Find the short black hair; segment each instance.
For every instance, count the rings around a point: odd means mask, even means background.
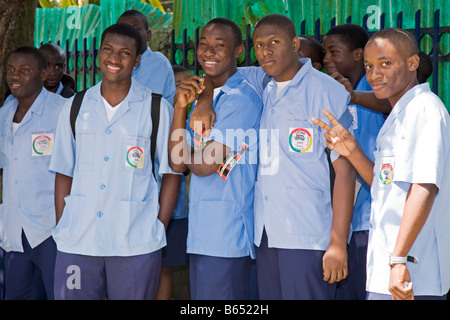
[[[38,63],[39,71],[41,71],[45,69],[47,69],[47,60],[45,56],[38,48],[31,46],[23,46],[14,50],[9,54],[8,59],[13,55],[18,54],[24,54],[32,56]]]
[[[280,14],[270,14],[261,18],[257,23],[254,29],[254,33],[259,27],[266,25],[273,25],[278,27],[284,31],[290,38],[291,39],[295,37],[296,37],[296,31],[295,26],[292,20],[288,17],[284,15]]]
[[[325,34],[325,36],[334,35],[338,36],[343,43],[348,47],[350,51],[353,51],[360,48],[364,49],[364,48],[367,43],[369,39],[369,35],[367,31],[362,27],[358,25],[354,24],[342,24],[344,25],[334,26]]]
[[[299,39],[300,38],[306,39],[306,41],[302,41],[302,39],[300,39],[301,43],[300,47],[305,46],[312,48],[314,53],[310,60],[313,62],[318,62],[322,64],[323,64],[323,61],[325,53],[324,54],[324,49],[321,43],[313,37],[304,35],[299,35]]]
[[[408,58],[414,55],[419,55],[419,49],[418,44],[412,33],[408,32],[408,31],[397,28],[387,28],[376,32],[369,40],[369,42],[377,38],[388,39],[395,47],[399,49],[398,52],[405,56],[403,58]]]
[[[190,71],[186,68],[180,65],[172,65],[172,66],[174,73],[175,74],[179,72],[188,72]]]
[[[426,81],[430,76],[432,74],[433,68],[432,64],[431,59],[424,51],[419,51],[419,55],[418,53],[420,59],[419,64],[417,71],[417,79],[420,84],[426,82]]]
[[[141,49],[143,46],[143,41],[139,33],[135,28],[128,24],[122,23],[117,23],[110,26],[103,31],[101,38],[101,43],[103,43],[104,39],[107,34],[115,34],[119,35],[126,36],[135,40],[136,46],[136,56],[140,54]]]
[[[228,26],[232,29],[233,34],[235,41],[236,46],[238,46],[242,44],[242,32],[238,25],[233,21],[227,18],[219,17],[220,18],[215,18],[209,21],[205,26],[205,27],[209,25],[214,24]]]
[[[61,55],[65,60],[66,58],[66,54],[64,50],[57,44],[52,42],[48,42],[48,43],[41,45],[42,46],[38,49],[41,51],[43,50],[49,52],[56,52]]]
[[[149,26],[146,16],[141,12],[136,10],[130,9],[132,10],[128,10],[121,14],[122,15],[118,18],[120,19],[122,17],[129,17],[131,16],[140,18],[144,24],[145,29],[148,30]]]

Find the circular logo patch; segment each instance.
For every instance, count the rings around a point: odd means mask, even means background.
[[[35,153],[39,155],[45,155],[50,153],[52,149],[53,142],[51,138],[47,135],[39,135],[33,139],[33,141],[32,146]]]
[[[142,149],[138,147],[129,147],[127,151],[127,163],[131,166],[135,168],[140,168],[143,166],[144,160],[144,153]]]
[[[386,185],[390,183],[391,183],[393,176],[393,168],[391,164],[382,164],[381,168],[380,169],[379,178],[381,183]]]
[[[296,128],[290,131],[289,140],[290,150],[293,152],[306,152],[311,148],[312,144],[312,136],[308,130],[306,129],[300,128]]]

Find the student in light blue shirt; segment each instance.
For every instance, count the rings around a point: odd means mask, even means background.
[[[126,23],[132,25],[140,34],[144,41],[140,54],[141,54],[141,59],[138,65],[133,70],[132,76],[141,84],[150,88],[154,92],[160,93],[169,103],[173,105],[175,92],[175,81],[172,67],[169,61],[161,52],[153,51],[146,45],[151,38],[151,31],[149,28],[148,22],[144,15],[140,12],[135,10],[127,10],[121,15],[117,21],[117,23]]]
[[[348,94],[343,87],[328,76],[313,68],[310,59],[298,59],[299,39],[296,35],[295,28],[291,20],[283,15],[269,15],[259,21],[253,35],[256,55],[261,66],[239,69],[262,97],[264,106],[260,124],[259,143],[259,161],[254,201],[256,259],[259,295],[260,299],[334,299],[335,283],[346,277],[346,242],[351,216],[355,175],[349,163],[332,152],[329,163],[325,150],[325,141],[321,132],[314,129],[309,117],[320,113],[319,106],[327,105],[337,111],[344,121],[351,125],[351,115],[347,110]],[[330,161],[337,172],[334,190],[330,191]],[[331,191],[334,195],[333,210],[331,200]]]
[[[161,265],[161,248],[166,245],[165,230],[175,205],[180,179],[179,175],[173,175],[169,166],[167,149],[169,128],[173,109],[165,99],[161,99],[159,126],[156,142],[155,170],[150,156],[152,124],[151,113],[152,91],[141,85],[131,77],[132,68],[139,62],[138,50],[141,46],[141,38],[134,28],[126,24],[116,24],[104,30],[99,55],[99,62],[103,81],[86,91],[75,125],[75,138],[72,133],[69,117],[72,100],[65,105],[58,122],[57,132],[60,137],[56,144],[49,168],[56,173],[56,201],[57,225],[53,233],[58,248],[55,272],[55,298],[61,299],[155,299]],[[79,283],[75,280],[69,287],[70,267],[78,265]],[[160,193],[154,174],[163,176]]]
[[[202,31],[197,53],[197,57],[206,75],[206,90],[210,96],[214,96],[213,108],[217,115],[213,130],[205,137],[206,147],[196,152],[192,152],[196,138],[190,129],[185,117],[187,106],[196,99],[197,93],[200,88],[199,77],[195,76],[191,79],[183,82],[178,87],[169,148],[171,152],[171,165],[176,172],[183,172],[188,168],[191,172],[189,196],[189,225],[187,247],[190,258],[189,262],[191,299],[249,299],[250,258],[254,258],[253,233],[253,193],[257,162],[257,134],[262,106],[261,100],[254,89],[237,70],[237,59],[242,53],[242,35],[238,26],[229,19],[217,18],[208,22]],[[218,173],[226,155],[230,152],[234,156],[238,156],[243,143],[247,144],[248,149],[225,178]]]
[[[366,79],[363,61],[364,53],[364,48],[369,38],[367,31],[358,25],[350,24],[346,24],[333,27],[327,32],[323,41],[325,53],[324,64],[328,74],[335,78],[344,77],[349,81],[353,89],[359,91],[373,91]],[[349,260],[349,276],[338,285],[338,298],[347,300],[352,299],[365,300],[366,294],[365,286],[366,280],[366,260],[369,224],[371,204],[370,186],[358,176],[360,187],[356,199],[352,217],[352,232],[348,250]],[[374,159],[375,143],[377,135],[385,120],[385,114],[373,111],[359,105],[349,104],[348,107],[353,117],[352,127],[354,135],[367,156],[373,161]]]
[[[54,174],[47,169],[55,142],[57,118],[66,99],[48,91],[43,87],[46,71],[47,60],[37,48],[29,47],[20,47],[10,54],[7,65],[7,81],[12,94],[10,99],[0,110],[0,168],[3,168],[3,202],[0,206],[0,244],[5,251],[6,299],[53,299],[53,277],[56,249],[51,233],[55,225],[54,188]]]

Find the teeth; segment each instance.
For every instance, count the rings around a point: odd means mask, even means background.
[[[108,68],[114,71],[117,71],[121,68],[110,66],[112,65],[108,65]]]
[[[208,65],[215,65],[218,63],[214,61],[205,61],[205,64]]]

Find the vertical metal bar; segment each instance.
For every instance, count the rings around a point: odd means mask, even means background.
[[[96,45],[96,39],[97,38],[93,37],[92,44],[92,51],[91,56],[92,64],[91,73],[92,81],[91,86],[94,86],[96,83],[96,62],[95,64],[97,54]]]
[[[73,70],[74,72],[73,77],[77,88],[78,90],[78,70],[77,66],[78,54],[79,54],[78,49],[78,39],[75,39],[74,42],[73,59]]]
[[[330,28],[334,28],[332,27],[336,26],[336,17],[333,17],[330,22]]]
[[[246,32],[245,49],[245,60],[244,62],[245,66],[250,66],[252,61],[251,60],[251,50],[253,42],[251,36],[251,26],[249,23],[246,28]]]
[[[68,66],[70,55],[71,54],[69,50],[69,41],[68,38],[65,42],[65,47],[64,51],[65,49],[66,59],[66,64],[65,73],[69,73],[69,66]]]
[[[315,39],[318,41],[320,41],[320,19],[317,19],[315,23]]]
[[[301,23],[300,33],[301,35],[305,35],[306,31],[306,22],[304,19]]]
[[[184,29],[183,32],[182,53],[183,52],[182,66],[187,68],[187,49],[188,45],[187,40],[187,29]]]
[[[87,38],[84,38],[83,41],[82,61],[82,65],[83,83],[83,89],[86,89],[87,87],[87,54],[88,56],[87,49]]]
[[[384,29],[385,27],[385,13],[382,13],[380,17],[380,30]]]
[[[434,13],[433,36],[432,62],[433,67],[432,78],[432,90],[437,96],[438,92],[438,82],[439,76],[438,72],[439,52],[439,23],[440,11],[438,8]]]
[[[195,74],[198,75],[199,75],[199,65],[197,57],[197,52],[199,41],[199,28],[196,28],[195,33],[194,53],[194,64]]]
[[[399,12],[397,16],[397,28],[402,28],[403,16],[403,12]]]
[[[175,31],[176,30],[172,29],[171,34],[171,63],[173,64],[177,64],[176,59],[176,51],[177,49],[175,43]]]
[[[415,24],[414,33],[415,37],[420,49],[420,28],[421,14],[421,10],[417,10],[416,14],[415,15]]]

